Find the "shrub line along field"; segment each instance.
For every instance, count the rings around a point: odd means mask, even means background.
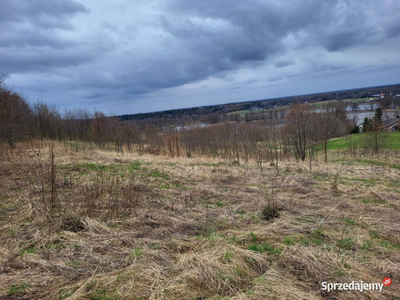
[[[311,173],[306,162],[296,163],[290,160],[279,162],[279,166],[264,167],[262,171],[253,163],[234,165],[222,160],[209,158],[190,158],[124,154],[94,148],[77,150],[67,144],[49,142],[40,148],[22,148],[3,153],[0,177],[1,206],[0,211],[0,298],[9,299],[322,299],[395,299],[400,293],[400,223],[400,158],[363,158],[352,160],[347,156],[329,163],[314,163]],[[321,282],[343,282],[360,281],[381,283],[384,277],[391,277],[393,284],[383,289],[382,293],[371,291],[321,291]]]

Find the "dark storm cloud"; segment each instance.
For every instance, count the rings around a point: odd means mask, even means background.
[[[0,25],[2,29],[0,32],[0,72],[4,74],[10,74],[22,72],[41,72],[67,66],[79,64],[89,59],[91,55],[84,52],[84,48],[79,42],[79,38],[66,38],[63,33],[72,30],[74,26],[70,23],[70,18],[79,13],[89,13],[88,9],[83,5],[75,1],[71,0],[48,1],[44,0],[4,0],[1,5],[0,16]]]
[[[331,35],[327,40],[325,43],[325,46],[328,51],[339,51],[347,48],[354,44],[359,40],[358,37],[358,33],[356,32],[347,32],[343,33],[340,33]]]
[[[251,47],[257,47],[260,56],[265,57],[278,51],[284,51],[285,47],[282,45],[282,41],[290,34],[304,33],[312,38],[331,27],[336,20],[336,15],[340,1],[335,0],[329,1],[310,0],[306,1],[261,1],[257,0],[247,1],[246,3],[237,1],[209,0],[194,3],[182,0],[172,1],[171,8],[183,17],[194,17],[209,18],[217,20],[223,20],[251,40]],[[219,36],[220,41],[222,44],[226,36]],[[242,48],[247,48],[250,44],[242,44]],[[240,38],[239,34],[236,38]]]
[[[92,57],[90,55],[83,53],[74,53],[70,52],[67,56],[63,51],[54,52],[48,53],[32,53],[34,54],[26,53],[19,54],[3,53],[0,52],[0,61],[1,69],[5,71],[22,73],[27,72],[33,69],[37,72],[41,72],[46,71],[50,69],[59,68],[77,65],[81,63],[89,61]]]
[[[282,7],[278,4],[267,4],[257,1],[251,1],[245,5],[237,2],[231,3],[224,1],[195,2],[189,5],[187,1],[173,1],[166,6],[163,16],[158,17],[160,25],[167,35],[164,40],[166,46],[160,51],[166,51],[167,55],[161,55],[149,45],[149,53],[141,63],[140,71],[136,66],[137,60],[127,56],[124,72],[115,75],[116,80],[110,78],[101,80],[86,77],[79,85],[86,84],[98,88],[125,88],[128,95],[145,93],[164,88],[178,86],[191,82],[200,80],[225,71],[237,69],[245,65],[255,66],[262,64],[264,60],[274,55],[285,51],[285,47],[282,42],[285,37],[293,31],[310,23],[319,17],[311,12],[309,8],[299,4],[294,8],[287,5]],[[329,11],[330,6],[315,0],[315,7],[325,13]],[[290,15],[284,15],[289,8]]]
[[[166,22],[165,28],[173,35],[178,38],[189,40],[193,46],[193,50],[204,55],[208,54],[213,56],[218,60],[226,59],[233,64],[239,64],[243,62],[260,61],[277,52],[283,51],[282,40],[289,33],[293,30],[296,23],[300,23],[302,27],[307,20],[306,16],[295,20],[288,15],[284,20],[282,9],[275,4],[256,1],[251,1],[244,4],[243,2],[215,1],[205,1],[188,3],[187,1],[172,1],[171,8],[182,18],[197,18],[205,22],[195,25],[187,20],[174,26]],[[211,22],[211,26],[207,24]]]
[[[308,73],[339,70],[344,72],[348,69],[345,53],[328,62],[329,57],[324,54],[339,55],[355,47],[378,45],[387,39],[394,39],[400,35],[400,5],[396,1],[380,0],[351,1],[347,0],[305,0],[301,1],[287,0],[266,1],[262,0],[235,1],[217,0],[188,1],[184,0],[114,1],[85,1],[86,7],[78,0],[3,0],[0,15],[0,74],[14,75],[27,86],[37,84],[33,77],[46,85],[47,78],[65,78],[48,86],[49,96],[55,84],[60,84],[60,88],[78,93],[81,98],[107,102],[113,99],[127,100],[137,96],[213,78],[224,79],[231,74],[240,74],[240,69],[253,70],[267,66],[274,66],[278,73],[264,79],[267,83],[294,76],[304,68]],[[257,82],[255,78],[244,78],[235,89]],[[308,51],[315,51],[315,56],[306,55]]]
[[[210,28],[207,23],[194,24],[187,20],[172,25],[166,18],[162,18],[164,29],[176,38],[185,42],[192,52],[198,55],[213,57],[214,62],[226,60],[231,63],[238,63],[244,61],[257,61],[262,60],[266,57],[268,53],[273,53],[276,49],[276,42],[267,42],[264,38],[268,38],[268,34],[250,34],[245,28],[236,26],[228,23],[224,26],[218,27],[218,19],[216,22],[216,27]],[[229,67],[225,62],[222,66]]]
[[[64,28],[68,22],[68,17],[78,13],[88,13],[88,9],[83,5],[73,0],[59,0],[55,1],[41,0],[3,0],[1,5],[0,16],[0,24],[8,22],[30,22],[41,27],[59,27]]]
[[[48,47],[52,48],[61,49],[68,47],[75,46],[75,42],[63,38],[59,36],[48,30],[40,29],[33,26],[25,26],[21,29],[20,24],[16,23],[7,23],[2,25],[2,30],[0,33],[0,47],[6,49],[14,47],[19,47],[16,49],[23,49],[23,47],[31,46],[32,47]]]
[[[355,4],[348,1],[321,1],[317,0],[299,1],[261,1],[255,0],[243,2],[215,0],[193,1],[176,0],[166,2],[163,13],[160,17],[161,28],[168,34],[169,45],[164,50],[171,53],[168,59],[157,59],[158,52],[148,54],[156,56],[143,61],[144,71],[128,71],[121,75],[120,82],[126,81],[127,93],[131,95],[145,93],[164,88],[178,86],[190,82],[201,80],[219,73],[237,69],[246,66],[258,66],[270,58],[284,53],[288,50],[284,40],[291,35],[303,35],[299,47],[320,46],[332,52],[342,51],[353,46],[371,43],[378,41],[381,33],[375,27],[379,19],[370,21],[369,16],[373,12],[370,5],[359,3]],[[291,65],[277,62],[275,66],[280,67]],[[175,51],[181,51],[180,55],[175,56]]]
[[[400,36],[400,22],[398,23],[396,25],[396,23],[392,25],[388,28],[386,34],[387,32],[387,37],[390,38],[396,37]],[[399,17],[400,19],[400,14]]]

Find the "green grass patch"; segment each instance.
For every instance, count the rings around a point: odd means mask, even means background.
[[[299,221],[300,221],[308,223],[315,223],[317,222],[317,218],[313,216],[303,216],[296,219]]]
[[[351,269],[351,265],[347,264],[347,263],[342,261],[343,263],[343,265],[345,268],[350,270]]]
[[[333,273],[333,276],[336,277],[343,277],[347,275],[347,273],[342,269],[339,270]]]
[[[77,266],[81,264],[79,261],[73,260],[66,263],[67,266],[71,266],[72,267]]]
[[[77,171],[82,171],[80,170],[84,169],[92,171],[97,171],[99,169],[104,169],[104,167],[102,164],[101,167],[100,167],[93,163],[83,163],[81,164],[77,164],[73,166],[72,170]]]
[[[385,167],[388,166],[391,168],[399,169],[400,171],[400,166],[399,164],[395,164],[389,163],[385,161],[379,160],[373,160],[361,159],[357,159],[356,161],[363,164],[368,164],[372,165],[381,166]],[[400,147],[398,148],[395,149],[400,149]],[[400,136],[399,137],[400,139]]]
[[[289,246],[292,246],[296,244],[302,243],[304,241],[304,237],[299,235],[295,236],[291,236],[284,238],[283,243]]]
[[[250,233],[251,239],[254,243],[255,242],[259,240],[258,236],[252,232]]]
[[[358,183],[362,182],[363,184],[364,182],[367,187],[378,185],[376,184],[382,183],[382,180],[379,178],[351,178],[345,177],[340,179],[348,181],[353,181]],[[355,184],[345,183],[349,185],[353,185]]]
[[[178,181],[174,181],[172,184],[173,187],[177,189],[186,190],[188,189],[183,183]]]
[[[71,168],[71,166],[69,165],[62,165],[58,166],[58,169],[63,170],[70,170]]]
[[[25,290],[29,288],[30,288],[30,284],[23,282],[25,283],[23,283],[19,285],[12,285],[9,291],[8,292],[8,296],[21,296],[23,295]]]
[[[374,238],[379,238],[380,236],[380,235],[377,231],[371,230],[370,229],[369,234],[370,236]]]
[[[229,262],[233,259],[234,255],[234,253],[232,251],[228,250],[227,249],[224,255],[224,259],[228,262]]]
[[[84,163],[72,165],[64,165],[58,166],[58,169],[65,171],[78,172],[82,175],[85,175],[91,172],[106,172],[110,173],[114,175],[120,175],[121,177],[125,177],[127,173],[132,173],[136,171],[144,170],[143,165],[151,165],[151,163],[144,163],[138,160],[137,160],[127,164],[111,164],[105,165],[107,164]]]
[[[233,235],[230,240],[233,242],[231,243],[237,243],[237,236],[235,235]]]
[[[362,250],[369,250],[372,248],[373,242],[371,240],[368,240],[364,241],[362,248],[361,246]]]
[[[355,244],[355,241],[353,239],[349,238],[344,238],[339,241],[338,246],[341,249],[348,250],[352,250]]]
[[[348,136],[331,140],[328,143],[328,150],[345,150],[349,148],[362,148],[372,143],[368,142],[369,137],[368,133],[361,133],[359,134],[355,134]],[[384,132],[385,136],[385,141],[381,148],[385,149],[400,150],[400,132]],[[400,165],[395,164],[391,167],[395,168],[400,169]],[[322,149],[323,145],[319,143],[318,148]],[[377,165],[381,165],[378,161]]]
[[[36,251],[35,247],[27,247],[29,248],[25,248],[21,250],[21,257],[22,257],[26,254],[35,254],[36,252]]]
[[[169,175],[168,175],[157,170],[153,170],[155,171],[151,171],[148,175],[150,177],[154,178],[158,178],[168,180],[170,178]]]
[[[374,204],[386,204],[387,202],[387,201],[383,199],[368,198],[361,201],[364,203],[367,204],[371,203]]]
[[[105,289],[101,289],[96,291],[95,291],[90,294],[90,299],[93,300],[116,300],[120,298],[115,297],[111,297],[107,296],[106,290]]]
[[[219,207],[221,208],[227,205],[226,204],[223,200],[222,200],[218,200],[218,202],[217,200],[215,204]]]
[[[241,110],[239,111],[235,111],[227,113],[227,115],[240,114],[241,116],[247,114],[245,113],[249,113],[252,111],[250,110]],[[259,110],[258,112],[260,112]]]
[[[267,278],[263,275],[263,276],[258,277],[253,280],[254,283],[258,284],[262,284],[262,283],[266,282]]]
[[[318,245],[318,246],[323,244],[325,239],[325,235],[322,229],[321,230],[320,228],[315,230],[311,233],[309,238],[304,238],[306,239],[302,240],[304,246],[309,246],[307,245],[313,244]]]
[[[261,254],[266,253],[270,254],[275,256],[280,254],[282,252],[278,249],[273,247],[273,246],[266,242],[267,243],[259,244],[255,244],[257,243],[251,244],[248,248],[248,250],[261,253]]]
[[[3,205],[2,209],[7,212],[11,212],[15,210],[16,208],[14,204],[9,203],[4,205]]]
[[[129,170],[132,171],[137,171],[141,169],[142,163],[138,160],[134,161],[129,164]]]
[[[139,247],[134,248],[130,253],[129,256],[130,256],[134,258],[139,260],[141,258],[144,253],[144,249]]]
[[[379,245],[387,249],[396,249],[400,250],[400,245],[395,244],[391,242],[384,240],[380,242]]]
[[[149,245],[149,249],[153,250],[157,250],[161,248],[161,244],[157,243],[153,243]]]
[[[346,224],[353,225],[357,225],[356,221],[352,220],[348,218],[344,218],[342,219]]]
[[[343,102],[347,102],[347,105],[349,105],[354,102],[364,102],[370,99],[369,97],[365,97],[367,98],[362,98],[346,99],[340,100],[343,104]],[[312,105],[315,108],[320,108],[328,104],[328,103],[338,101],[336,100],[324,100],[326,101],[321,101],[313,102]]]
[[[332,150],[347,149],[348,142],[347,142],[346,138],[337,138],[339,139],[334,139],[329,141],[327,147],[328,150]],[[319,145],[318,144],[318,149],[323,150],[323,144]]]
[[[64,289],[60,289],[58,293],[59,293],[59,300],[67,299],[69,297],[73,295],[73,294],[77,289],[77,287],[72,288],[74,289],[68,290]]]

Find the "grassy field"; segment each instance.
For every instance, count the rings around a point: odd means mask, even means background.
[[[242,110],[238,111],[235,111],[227,113],[227,115],[237,114],[241,114],[239,115],[243,116],[247,113],[249,113],[253,111],[251,110]],[[260,111],[256,111],[254,112],[258,112]]]
[[[229,162],[207,158],[170,158],[150,155],[122,154],[94,148],[84,144],[72,148],[69,144],[47,144],[41,150],[25,148],[13,151],[3,151],[0,168],[0,299],[305,299],[399,299],[400,291],[400,158],[335,158],[335,162],[314,164],[311,173],[306,163],[280,162],[278,169],[270,164],[261,171],[252,163],[232,166]],[[362,282],[381,283],[384,277],[391,277],[393,284],[382,291],[322,291],[321,282]],[[54,150],[53,164],[51,160],[51,146]],[[336,139],[331,145],[339,145]]]
[[[356,147],[361,148],[367,143],[371,144],[371,138],[368,138],[368,135],[364,133],[358,134],[344,137],[331,140],[328,144],[328,150],[345,150],[352,146]],[[387,149],[400,150],[400,132],[384,132],[382,138],[382,148]]]
[[[351,99],[347,99],[339,100],[345,102],[349,105],[353,102],[361,102],[366,101],[370,99],[369,97],[365,98],[361,98]],[[326,104],[330,102],[335,102],[338,100],[326,100],[324,101],[320,101],[312,103],[312,104],[315,108],[319,108]]]

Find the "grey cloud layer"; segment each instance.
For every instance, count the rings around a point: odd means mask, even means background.
[[[89,13],[88,9],[82,4],[72,0],[49,1],[45,0],[2,0],[2,8],[0,11],[0,23],[11,22],[21,23],[24,22],[29,22],[39,27],[50,28],[58,27],[63,29],[68,23],[68,17],[69,17],[77,13]]]
[[[285,57],[286,53],[310,47],[320,48],[329,53],[340,53],[353,47],[378,44],[385,40],[399,38],[400,24],[400,5],[398,1],[380,0],[351,1],[345,0],[263,1],[259,0],[239,1],[208,0],[192,1],[187,0],[119,2],[114,5],[107,1],[98,0],[92,6],[73,0],[48,1],[44,0],[4,0],[0,12],[0,25],[4,30],[0,30],[0,73],[19,79],[28,88],[40,82],[45,85],[49,78],[63,78],[49,81],[49,96],[55,85],[60,84],[58,88],[75,91],[82,98],[76,100],[93,99],[102,102],[124,100],[164,89],[177,87],[212,77],[223,77],[230,72],[235,72],[244,68],[257,68],[271,63],[278,69],[295,68],[301,56]],[[319,64],[320,58],[309,62],[309,66],[317,71],[323,69],[338,70],[346,67],[344,62]],[[148,17],[140,18],[140,9],[145,9]],[[266,80],[275,81],[283,75],[277,74]],[[94,5],[105,6],[105,12],[99,12]],[[35,76],[40,78],[29,82]],[[288,78],[295,75],[287,74]]]
[[[89,10],[82,4],[72,0],[51,1],[41,0],[6,0],[1,3],[0,18],[0,25],[2,29],[0,32],[0,71],[4,74],[10,74],[24,72],[36,72],[51,71],[57,68],[75,65],[88,60],[91,54],[86,52],[84,47],[80,47],[78,43],[79,39],[72,36],[76,33],[74,26],[70,21],[73,16],[80,13],[88,14]]]

